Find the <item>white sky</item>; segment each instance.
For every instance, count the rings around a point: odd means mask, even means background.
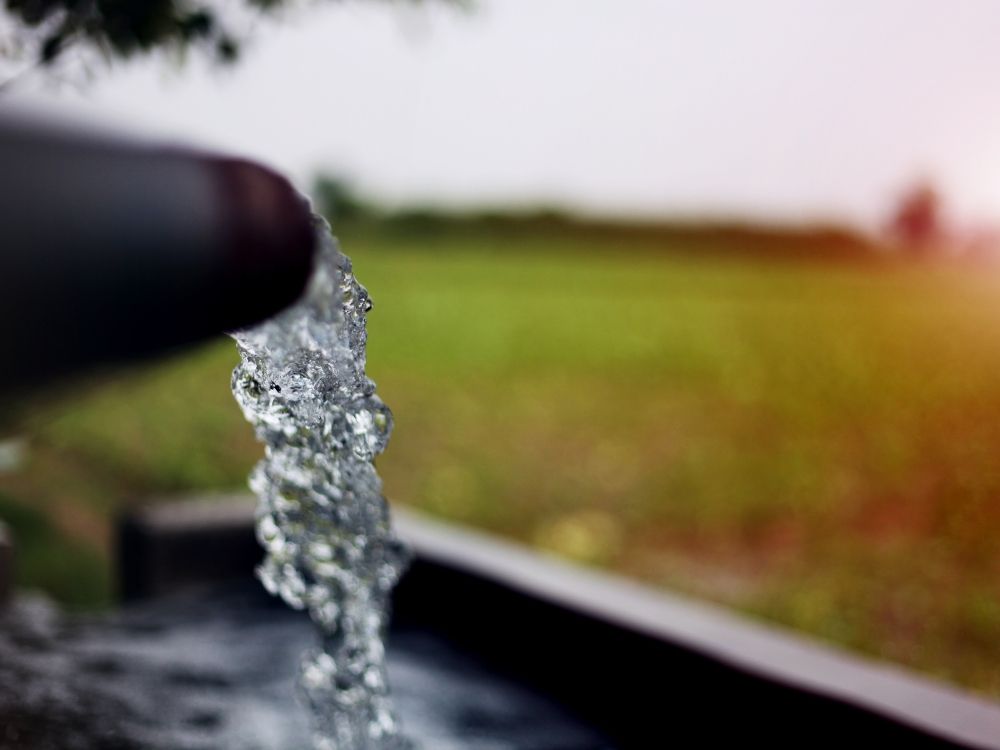
[[[618,213],[720,215],[779,220],[844,219],[872,225],[886,212],[898,190],[922,175],[935,178],[960,216],[1000,218],[1000,3],[989,0],[482,0],[473,14],[438,8],[403,11],[376,2],[326,3],[300,8],[281,22],[260,24],[238,68],[221,72],[196,63],[177,73],[162,62],[124,66],[79,92],[62,90],[34,96],[255,157],[290,172],[304,187],[319,168],[337,169],[380,198],[392,201],[426,200],[462,204],[548,202]]]

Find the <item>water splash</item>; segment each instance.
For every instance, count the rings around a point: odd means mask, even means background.
[[[350,260],[341,252],[326,223],[317,218],[319,249],[313,274],[302,300],[279,315],[257,326],[234,333],[242,360],[233,373],[232,390],[265,449],[265,457],[251,473],[250,486],[258,496],[257,535],[267,555],[257,572],[266,589],[295,608],[308,610],[320,633],[320,646],[303,656],[299,689],[311,713],[316,750],[398,750],[414,746],[402,737],[389,700],[382,638],[387,623],[390,592],[406,563],[406,551],[391,531],[387,506],[372,459],[384,449],[392,427],[391,413],[375,393],[375,384],[365,375],[366,314],[372,307],[367,291],[354,278]]]

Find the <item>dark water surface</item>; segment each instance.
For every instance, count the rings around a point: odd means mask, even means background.
[[[309,619],[270,601],[251,583],[193,595],[170,598],[128,608],[112,615],[90,618],[65,616],[44,600],[22,596],[0,619],[0,748],[40,750],[120,750],[145,747],[154,750],[284,750],[310,747],[305,714],[294,698],[298,656],[314,641]],[[430,633],[394,631],[389,646],[389,677],[405,731],[427,750],[592,750],[610,747],[597,733],[529,689],[495,675]]]

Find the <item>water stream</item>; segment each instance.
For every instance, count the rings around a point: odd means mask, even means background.
[[[252,472],[249,484],[258,497],[257,535],[267,554],[257,573],[266,588],[294,608],[307,609],[319,632],[319,645],[302,656],[299,690],[310,712],[316,750],[400,750],[414,745],[402,736],[389,699],[383,645],[390,593],[407,561],[405,549],[392,533],[387,505],[372,461],[384,449],[392,427],[391,413],[375,393],[375,383],[365,375],[366,315],[372,305],[366,290],[355,280],[350,260],[341,252],[326,223],[317,218],[319,246],[314,272],[302,300],[281,314],[257,326],[234,333],[241,359],[232,376],[232,391],[265,448],[265,457]]]

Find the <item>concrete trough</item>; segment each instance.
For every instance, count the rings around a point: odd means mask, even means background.
[[[437,522],[397,509],[395,518],[399,534],[413,546],[416,560],[399,584],[394,601],[393,635],[430,633],[497,673],[562,706],[621,748],[666,747],[685,737],[703,747],[728,747],[762,743],[768,747],[850,746],[917,748],[1000,748],[1000,705],[890,665],[856,656],[780,629],[749,620],[722,609],[548,558],[490,536]],[[119,567],[124,597],[127,601],[156,598],[208,584],[246,577],[261,554],[253,536],[253,498],[235,497],[155,504],[121,521]]]

